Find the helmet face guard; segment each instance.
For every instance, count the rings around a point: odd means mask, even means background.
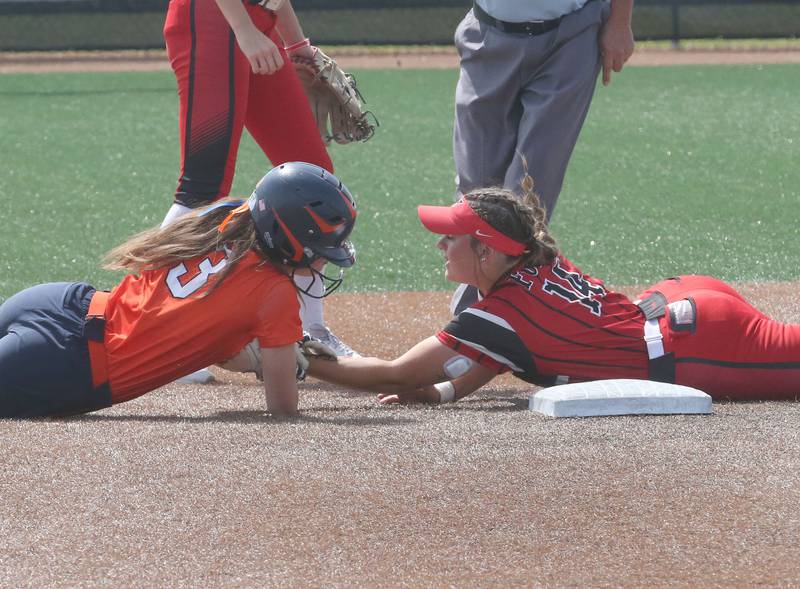
[[[303,162],[290,162],[273,169],[264,176],[248,200],[248,207],[256,228],[261,247],[265,255],[275,262],[294,268],[306,268],[317,260],[323,259],[343,268],[351,267],[355,262],[355,250],[348,238],[354,226],[356,214],[355,203],[347,188],[332,174],[320,167]]]
[[[295,280],[296,268],[291,272],[291,278],[297,290],[306,296],[317,299],[321,299],[326,297],[338,289],[341,285],[343,281],[344,270],[340,267],[338,272],[338,276],[334,278],[310,266],[312,279],[308,285],[304,288],[300,288]],[[312,290],[318,279],[323,284],[323,293],[320,295],[312,294]]]

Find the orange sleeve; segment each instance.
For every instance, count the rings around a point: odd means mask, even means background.
[[[291,280],[280,280],[271,290],[259,310],[257,325],[255,329],[255,334],[259,341],[260,346],[266,348],[279,347],[291,344],[302,338],[302,332],[298,294]]]

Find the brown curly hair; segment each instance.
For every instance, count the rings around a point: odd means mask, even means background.
[[[537,266],[550,263],[557,257],[558,251],[555,240],[549,231],[546,222],[546,212],[534,190],[534,180],[526,172],[521,182],[522,193],[521,197],[509,190],[497,187],[476,189],[463,196],[470,206],[484,221],[503,234],[525,245],[527,250],[519,259],[527,266]]]

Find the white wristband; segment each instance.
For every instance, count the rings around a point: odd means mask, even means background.
[[[439,403],[449,403],[455,401],[455,387],[451,381],[445,381],[447,382],[438,383],[433,385],[438,392],[440,397]]]

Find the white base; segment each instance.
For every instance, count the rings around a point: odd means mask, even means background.
[[[707,414],[712,412],[712,400],[709,395],[697,389],[679,385],[632,379],[613,379],[554,386],[529,395],[529,409],[553,417],[579,417],[642,414]]]

